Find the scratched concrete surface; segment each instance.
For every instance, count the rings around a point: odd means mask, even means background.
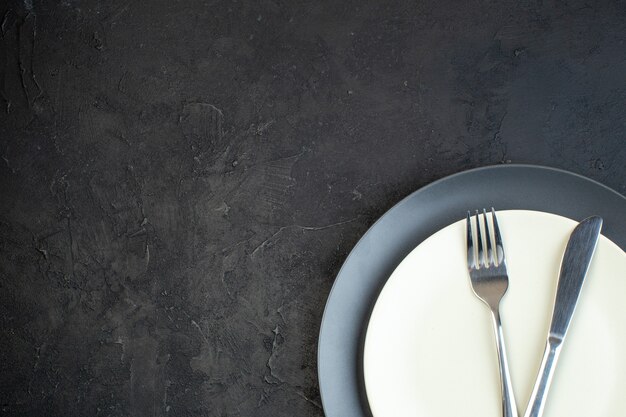
[[[546,164],[592,177],[622,192],[626,191],[626,6],[620,2],[474,1],[253,1],[5,0],[0,7],[0,412],[10,416],[322,416],[316,373],[316,342],[324,303],[338,269],[356,241],[385,210],[412,191],[436,179],[471,167],[508,162]]]

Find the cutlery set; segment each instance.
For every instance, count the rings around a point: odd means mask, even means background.
[[[491,228],[487,211],[483,209],[482,216],[476,211],[474,223],[469,210],[466,217],[467,241],[467,256],[468,270],[473,291],[477,297],[489,307],[493,324],[498,355],[502,400],[502,417],[518,417],[518,413],[511,382],[499,310],[500,302],[507,290],[509,281],[503,244],[494,208],[491,208]],[[557,287],[550,329],[547,336],[546,347],[538,374],[524,417],[541,417],[554,372],[579,296],[581,289],[597,244],[602,226],[602,217],[592,216],[579,223],[571,234],[563,257]]]

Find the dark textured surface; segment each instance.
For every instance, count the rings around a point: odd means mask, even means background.
[[[586,175],[622,192],[626,191],[626,5],[606,2],[414,2],[151,1],[25,1],[0,3],[0,196],[0,411],[7,416],[322,416],[316,377],[316,341],[324,303],[336,273],[349,250],[376,218],[402,197],[433,180],[467,168],[510,161],[551,165]]]

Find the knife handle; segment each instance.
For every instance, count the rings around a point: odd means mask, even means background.
[[[531,395],[524,417],[542,417],[545,405],[545,401],[551,384],[554,370],[560,354],[562,340],[557,338],[549,337],[546,346],[536,382]]]

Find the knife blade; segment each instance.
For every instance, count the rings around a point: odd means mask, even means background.
[[[524,417],[542,417],[545,406],[545,400],[550,387],[555,368],[562,346],[570,325],[581,290],[597,245],[603,221],[600,216],[591,216],[578,224],[571,234],[562,260],[555,298],[551,324],[541,365]]]

